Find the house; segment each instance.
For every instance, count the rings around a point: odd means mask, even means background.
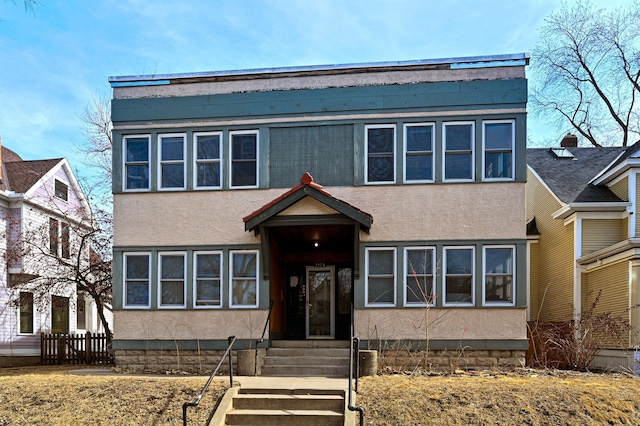
[[[114,348],[117,364],[128,369],[195,368],[212,364],[227,345],[228,336],[237,336],[245,348],[261,336],[273,300],[266,336],[268,346],[279,340],[349,340],[351,317],[362,348],[430,348],[429,365],[450,367],[452,358],[468,367],[520,366],[528,345],[526,330],[527,241],[525,227],[527,53],[482,57],[139,76],[109,77],[112,88],[114,228]]]
[[[1,169],[0,176],[0,265],[3,273],[0,277],[0,365],[33,364],[40,362],[40,351],[41,333],[53,333],[96,332],[103,331],[96,314],[95,305],[84,294],[79,294],[74,285],[62,282],[58,283],[44,282],[45,277],[55,277],[58,270],[58,263],[55,259],[72,260],[80,258],[76,254],[78,247],[77,234],[74,230],[92,215],[67,159],[24,160],[15,152],[0,144]]]
[[[528,149],[527,158],[528,166],[526,190],[528,227],[530,239],[530,304],[529,319],[545,322],[569,321],[578,318],[593,307],[593,314],[609,313],[629,321],[629,325],[636,330],[640,330],[640,312],[634,306],[638,305],[638,279],[640,252],[638,199],[637,174],[640,170],[640,143],[627,147],[577,147],[577,136],[567,135],[562,141],[560,147]],[[593,368],[619,368],[634,369],[632,350],[638,343],[634,333],[630,333],[626,348],[607,348],[594,361]]]

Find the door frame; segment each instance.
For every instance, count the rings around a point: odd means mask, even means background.
[[[327,266],[305,266],[305,339],[335,339],[336,330],[335,329],[335,310],[336,308],[335,293],[336,282],[335,277],[335,265],[331,265]],[[325,336],[323,335],[310,335],[309,325],[310,327],[310,306],[309,299],[310,295],[309,286],[309,273],[313,271],[328,271],[330,272],[330,325],[329,323],[330,330],[330,334]]]

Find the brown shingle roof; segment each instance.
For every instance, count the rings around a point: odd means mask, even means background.
[[[30,161],[19,161],[21,160],[6,162],[3,160],[3,167],[6,178],[3,182],[6,189],[19,193],[26,193],[33,185],[63,159],[34,160]]]

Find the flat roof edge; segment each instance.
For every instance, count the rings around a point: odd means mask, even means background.
[[[469,64],[463,68],[469,68],[483,65],[496,67],[501,66],[528,65],[530,57],[529,53],[521,53],[517,54],[509,54],[468,57],[400,61],[393,61],[366,63],[358,63],[323,65],[265,68],[199,72],[168,74],[139,75],[135,76],[111,76],[107,78],[110,83],[116,83],[184,79],[233,76],[288,73],[357,69],[374,68],[427,66],[432,65],[453,65],[452,68],[462,68],[461,65]]]

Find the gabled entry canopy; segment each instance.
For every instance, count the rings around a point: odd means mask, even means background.
[[[245,226],[245,231],[254,231],[258,234],[261,225],[268,221],[306,197],[310,197],[334,210],[341,215],[359,224],[360,229],[368,233],[373,222],[373,218],[370,214],[366,213],[347,203],[334,197],[321,186],[313,181],[313,177],[306,171],[301,178],[301,183],[280,196],[244,218]]]

